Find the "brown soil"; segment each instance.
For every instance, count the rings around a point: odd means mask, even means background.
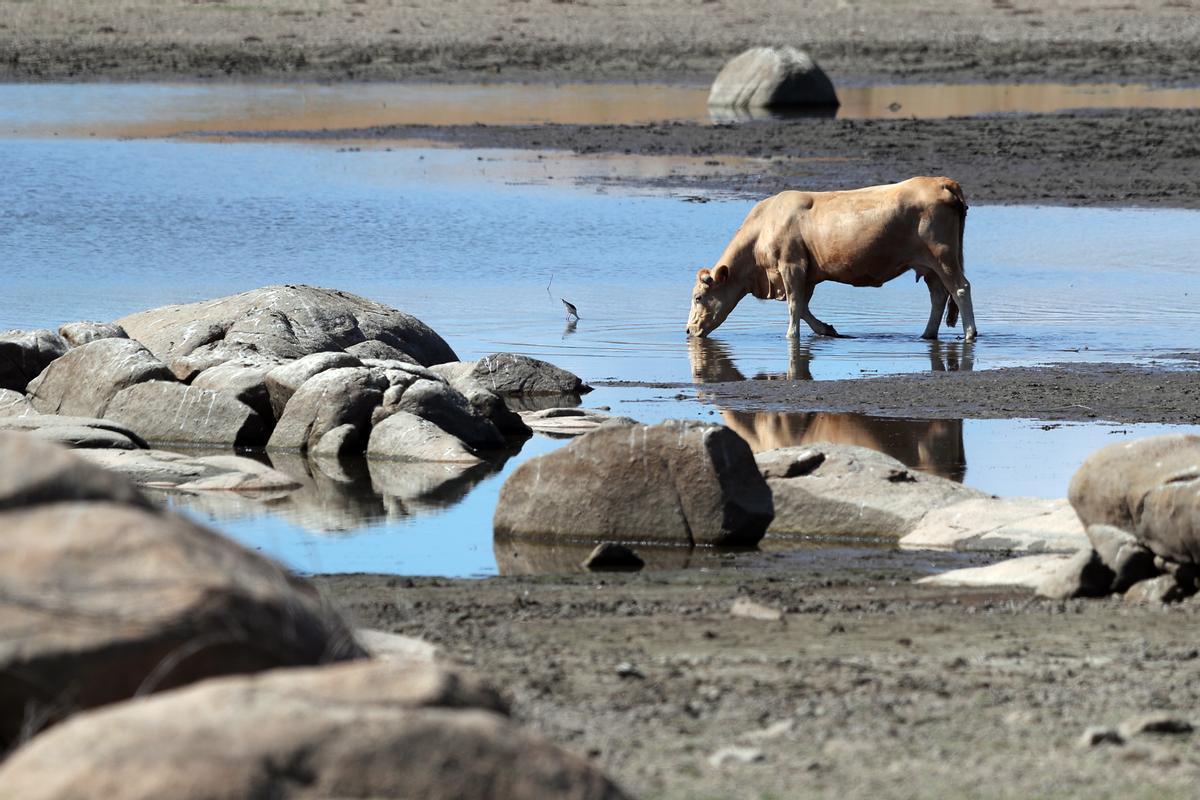
[[[261,0],[252,4],[227,0],[0,0],[0,78],[11,80],[251,77],[273,79],[387,80],[421,78],[708,80],[729,56],[753,44],[805,45],[837,80],[1028,80],[1193,81],[1200,54],[1200,16],[1192,0],[1167,0],[1153,4],[1113,3],[1100,6],[1081,0],[969,0],[950,4],[936,0],[828,0],[799,7],[783,0],[640,0],[636,3],[589,0],[409,0]]]
[[[1043,797],[1138,798],[1194,797],[1199,762],[1193,736],[1140,736],[1123,746],[1078,747],[1076,742],[1088,725],[1112,725],[1151,710],[1168,710],[1189,719],[1200,699],[1193,677],[1200,651],[1181,631],[1195,628],[1197,604],[1170,609],[1124,606],[1118,601],[1042,602],[1017,593],[916,587],[911,579],[962,559],[881,551],[815,550],[797,555],[707,557],[687,572],[467,581],[356,575],[319,577],[321,589],[360,624],[435,640],[450,656],[471,664],[508,693],[517,719],[579,753],[586,754],[635,795],[648,798]],[[730,606],[742,596],[787,612],[782,623],[731,617]],[[760,761],[712,766],[710,756],[731,745],[757,750]]]

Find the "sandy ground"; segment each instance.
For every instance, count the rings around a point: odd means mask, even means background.
[[[0,78],[23,80],[165,77],[234,77],[334,79],[480,78],[523,79],[709,79],[728,56],[755,44],[806,45],[837,80],[1047,80],[1193,81],[1200,52],[1200,13],[1194,0],[1094,4],[1085,0],[963,0],[833,0],[799,3],[776,0],[345,0],[84,0],[0,0]]]

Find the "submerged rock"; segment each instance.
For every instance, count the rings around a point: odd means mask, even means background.
[[[103,417],[110,400],[119,392],[131,386],[149,381],[175,381],[174,376],[164,363],[138,342],[128,339],[104,338],[73,348],[50,364],[27,388],[30,400],[35,409],[42,413],[95,417]]]
[[[909,469],[901,462],[877,451],[853,445],[814,443],[801,447],[783,448],[757,454],[755,458],[774,496],[775,516],[767,532],[772,536],[876,536],[899,538],[910,532],[931,511],[965,500],[986,497],[983,493],[946,479]]]
[[[726,63],[713,82],[708,99],[708,106],[718,108],[735,108],[837,107],[839,102],[831,81],[809,54],[794,47],[756,47],[747,50]]]
[[[470,375],[490,391],[502,397],[540,395],[580,395],[591,391],[591,387],[587,386],[579,377],[550,363],[522,355],[510,353],[496,353],[481,358],[475,362]]]
[[[0,731],[0,748],[76,711],[186,684],[206,677],[293,665],[313,664],[363,655],[341,621],[324,607],[316,591],[269,560],[178,515],[160,512],[125,478],[104,471],[59,448],[35,442],[28,436],[0,436],[0,586]],[[6,778],[0,781],[8,793],[16,786]]]
[[[84,714],[40,736],[0,765],[0,781],[13,796],[33,800],[63,800],[80,797],[111,797],[125,800],[275,797],[314,798],[352,797],[469,800],[477,798],[616,800],[625,795],[591,765],[511,723],[498,695],[464,672],[422,661],[366,661],[316,669],[295,669],[206,681],[196,686]]]
[[[116,321],[135,339],[140,341],[184,379],[199,371],[236,358],[254,356],[289,360],[324,351],[342,351],[372,340],[389,346],[388,352],[402,353],[407,360],[426,365],[458,360],[452,349],[437,333],[416,318],[373,301],[344,292],[308,286],[271,286],[217,299],[184,305],[167,306],[130,315]]]
[[[31,413],[20,416],[0,417],[0,430],[23,432],[42,441],[55,443],[74,448],[131,450],[148,447],[147,443],[131,429],[113,420]]]
[[[726,427],[670,420],[658,425],[608,424],[562,448],[521,464],[502,487],[494,518],[494,532],[498,538],[695,545],[753,546],[760,540],[773,516],[772,493],[763,479],[745,442]]]
[[[407,412],[433,423],[451,435],[463,441],[473,448],[496,448],[505,445],[504,437],[492,422],[482,414],[461,394],[445,383],[420,379],[404,390],[395,406],[397,410]]]
[[[447,462],[471,465],[481,463],[483,459],[469,444],[431,422],[406,411],[397,411],[376,424],[371,432],[366,454],[371,458],[394,459],[409,461]]]

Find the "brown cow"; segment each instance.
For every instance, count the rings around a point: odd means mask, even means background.
[[[915,177],[899,183],[846,191],[816,192],[787,191],[761,201],[749,213],[714,269],[699,269],[687,329],[688,335],[704,337],[721,324],[744,296],[788,301],[789,311],[788,338],[796,338],[801,319],[818,335],[837,336],[836,329],[814,317],[808,306],[816,284],[828,280],[851,285],[878,287],[911,269],[927,282],[932,310],[922,338],[935,339],[945,309],[947,326],[953,326],[961,309],[966,341],[977,336],[969,284],[963,272],[962,242],[967,206],[960,185],[946,177]]]

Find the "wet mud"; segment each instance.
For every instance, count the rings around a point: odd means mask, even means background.
[[[1155,709],[1189,717],[1200,698],[1192,676],[1200,653],[1183,631],[1195,627],[1196,604],[1169,609],[1123,606],[1119,601],[1040,601],[1012,592],[934,589],[912,584],[913,579],[963,561],[943,555],[840,549],[746,557],[708,556],[708,567],[681,572],[501,578],[481,582],[360,575],[318,577],[322,592],[359,624],[426,638],[487,676],[511,698],[515,717],[601,766],[635,796],[663,798],[1026,797],[1191,798],[1198,769],[1193,736],[1140,736],[1122,746],[1079,747],[1076,742],[1089,725],[1112,725]],[[782,621],[767,622],[731,615],[733,602],[743,597],[785,613]],[[725,748],[741,748],[740,758],[714,759]]]
[[[940,119],[862,120],[812,118],[717,125],[676,122],[632,126],[574,125],[503,126],[388,126],[330,131],[260,132],[247,135],[306,139],[427,140],[472,147],[560,150],[585,155],[620,154],[703,157],[711,169],[647,179],[634,175],[608,177],[604,182],[614,186],[650,186],[685,193],[713,192],[758,198],[787,189],[831,190],[894,182],[915,175],[949,175],[963,184],[969,203],[1125,206],[1200,208],[1200,110],[1132,110]],[[722,158],[755,158],[753,165],[729,167]]]

